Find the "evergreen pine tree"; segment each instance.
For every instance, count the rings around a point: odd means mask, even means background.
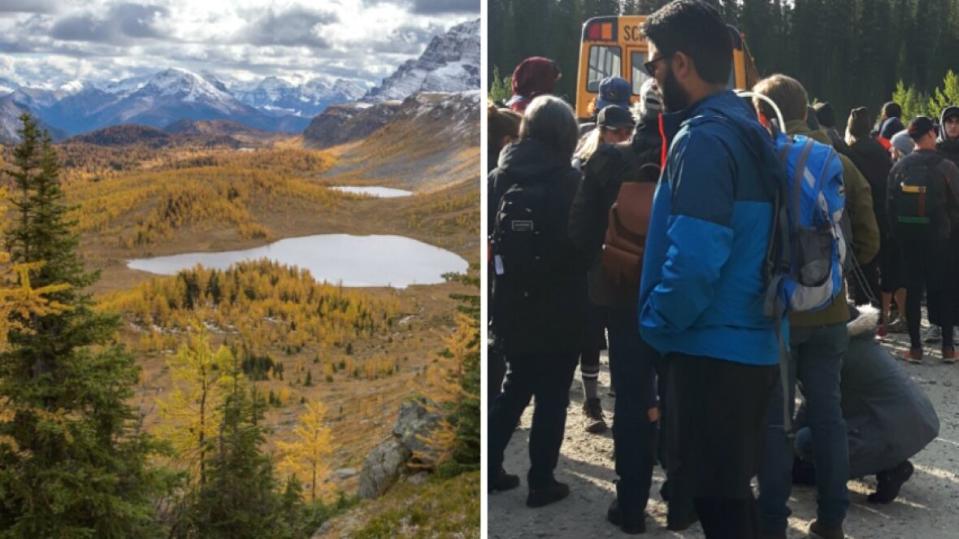
[[[77,251],[78,242],[59,181],[57,158],[48,135],[42,132],[30,116],[23,115],[20,144],[13,150],[14,218],[3,240],[13,263],[44,262],[30,274],[33,286],[65,285],[47,296],[64,307],[62,311],[37,314],[12,313],[8,349],[0,353],[0,399],[6,406],[0,417],[0,527],[7,537],[88,537],[109,538],[150,537],[161,533],[153,521],[152,497],[157,491],[159,476],[145,464],[157,447],[140,429],[137,412],[127,404],[139,374],[133,359],[114,340],[119,321],[116,316],[95,312],[87,287],[97,279],[97,273],[86,272]]]
[[[259,449],[264,441],[264,430],[259,424],[262,412],[244,385],[237,379],[234,390],[226,399],[221,408],[222,417],[214,449],[206,459],[206,481],[199,489],[189,511],[189,522],[177,528],[177,536],[232,539],[249,539],[290,537],[288,523],[279,522],[280,497],[275,491],[277,486],[271,459]]]

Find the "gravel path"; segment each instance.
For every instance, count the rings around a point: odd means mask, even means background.
[[[936,357],[919,366],[900,363],[928,395],[936,408],[941,422],[940,436],[912,459],[916,470],[911,480],[905,484],[899,498],[890,505],[878,506],[867,503],[865,498],[875,487],[874,477],[849,482],[851,504],[845,525],[846,535],[851,539],[931,539],[959,537],[959,398],[959,365],[945,365]],[[523,480],[520,489],[489,495],[488,528],[490,538],[551,537],[613,537],[621,535],[620,530],[605,521],[605,512],[614,495],[613,448],[611,433],[592,435],[583,430],[582,391],[578,371],[570,392],[571,403],[564,443],[556,478],[571,485],[570,498],[541,509],[530,509],[525,506],[525,473],[528,468],[527,447],[532,408],[528,408],[507,450],[505,466],[509,472],[519,474]],[[698,524],[681,534],[665,530],[666,507],[657,494],[665,476],[657,467],[649,506],[646,537],[701,538],[703,534]],[[815,518],[815,491],[813,487],[794,486],[790,503],[793,515],[790,519],[789,538],[805,538],[809,523]],[[603,405],[610,426],[613,398],[607,394],[610,383],[607,358],[604,353],[600,380]],[[908,348],[908,336],[895,334],[884,343],[891,351]]]

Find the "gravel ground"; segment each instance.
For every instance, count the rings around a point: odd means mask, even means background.
[[[929,396],[939,415],[941,426],[939,437],[912,459],[916,471],[895,502],[885,506],[869,504],[865,498],[875,487],[874,478],[849,482],[851,504],[845,525],[846,536],[852,539],[888,538],[931,539],[959,537],[959,400],[956,395],[959,385],[959,365],[944,365],[937,356],[920,365],[900,363]],[[528,408],[507,450],[505,466],[509,472],[519,474],[523,483],[519,489],[489,495],[488,530],[490,538],[551,537],[615,537],[622,533],[605,520],[605,512],[614,495],[613,444],[610,431],[602,435],[587,434],[583,428],[584,417],[582,411],[583,395],[578,371],[570,392],[571,400],[565,438],[556,479],[571,485],[570,498],[544,508],[530,509],[525,506],[525,473],[528,468],[527,448],[532,407]],[[683,533],[666,531],[666,507],[657,494],[665,476],[657,467],[649,505],[646,537],[699,538],[704,536],[698,524]],[[815,517],[815,491],[813,487],[794,486],[790,503],[793,515],[790,519],[789,538],[805,537],[809,524]],[[613,398],[608,393],[610,383],[607,358],[604,353],[600,381],[604,407],[610,426]],[[894,333],[883,343],[892,351],[908,348],[908,336]]]

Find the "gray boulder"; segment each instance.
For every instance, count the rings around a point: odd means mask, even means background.
[[[429,454],[430,449],[424,440],[435,429],[441,418],[438,414],[429,411],[429,403],[424,400],[413,400],[402,403],[398,418],[393,430],[394,437],[412,453]]]
[[[396,481],[404,464],[411,456],[410,450],[391,437],[376,447],[365,459],[359,482],[358,494],[359,498],[374,498],[380,495]]]
[[[390,437],[372,450],[365,459],[359,480],[358,496],[362,498],[375,498],[387,490],[399,477],[404,470],[407,462],[416,454],[429,457],[431,450],[424,440],[436,427],[441,419],[440,415],[430,411],[431,403],[425,400],[412,400],[402,404],[398,417]]]

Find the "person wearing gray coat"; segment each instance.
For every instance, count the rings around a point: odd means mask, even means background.
[[[860,312],[848,324],[850,338],[848,351],[843,361],[841,387],[841,405],[848,432],[850,478],[858,478],[870,475],[877,475],[877,491],[867,498],[872,503],[890,503],[897,497],[902,484],[909,479],[914,469],[909,460],[939,435],[939,419],[930,400],[899,366],[893,356],[875,341],[874,336],[879,314],[876,309],[868,306],[860,308]],[[813,478],[811,430],[803,424],[801,408],[796,425],[795,445],[797,457],[794,469],[794,482],[807,483]]]

